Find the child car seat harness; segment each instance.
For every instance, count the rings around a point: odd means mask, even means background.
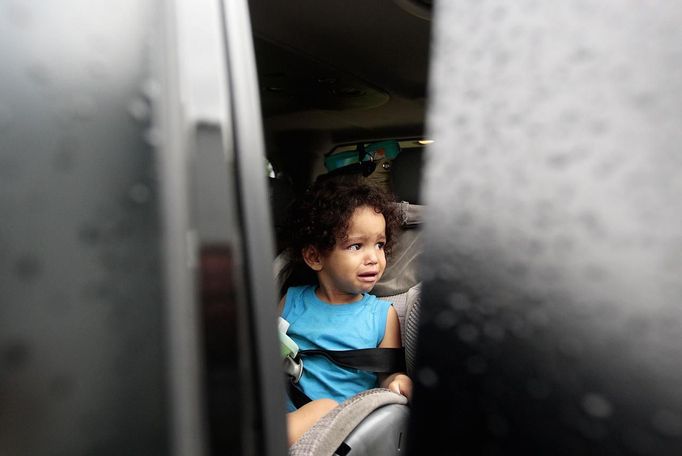
[[[312,400],[300,389],[296,386],[303,372],[303,358],[310,356],[323,356],[340,366],[377,373],[405,372],[405,348],[375,348],[337,351],[316,349],[299,350],[297,345],[286,333],[289,323],[280,317],[278,326],[280,339],[281,351],[284,358],[284,370],[289,378],[288,387],[290,399],[298,409]]]

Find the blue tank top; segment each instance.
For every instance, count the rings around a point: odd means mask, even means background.
[[[384,336],[388,311],[391,303],[379,300],[375,296],[365,293],[360,301],[347,304],[329,304],[319,299],[315,293],[317,286],[290,287],[287,291],[282,317],[290,323],[287,333],[298,345],[301,350],[310,349],[345,350],[375,348],[379,345]],[[310,399],[331,398],[340,403],[358,393],[377,386],[377,375],[373,373],[339,366],[322,356],[306,356],[304,360],[304,371],[298,385]],[[288,405],[289,412],[295,410],[295,406],[289,400]]]

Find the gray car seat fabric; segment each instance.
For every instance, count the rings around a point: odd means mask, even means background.
[[[418,324],[420,316],[421,300],[421,283],[407,291],[406,301],[411,304],[406,310],[404,320],[401,324],[401,328],[403,344],[405,348],[405,357],[407,372],[410,377],[414,379],[414,372],[417,348],[417,342]]]
[[[408,289],[406,292],[390,296],[378,296],[382,299],[392,302],[400,321],[401,339],[405,348],[405,352],[407,371],[408,375],[413,376],[416,351],[417,332],[420,309],[421,282],[416,285]]]
[[[360,393],[352,397],[328,413],[300,438],[289,450],[289,456],[332,456],[339,447],[354,429],[371,413],[381,407],[391,404],[407,404],[406,398],[383,388],[377,388]]]
[[[405,292],[416,285],[419,281],[417,270],[417,258],[421,250],[421,230],[417,229],[404,229],[400,234],[395,245],[387,267],[381,279],[375,286],[371,293],[380,296],[390,296]]]
[[[367,416],[351,433],[343,442],[339,454],[346,451],[353,456],[398,456],[405,453],[410,412],[407,406],[395,404],[391,404],[380,407]]]

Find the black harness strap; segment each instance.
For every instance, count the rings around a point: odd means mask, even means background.
[[[404,348],[372,348],[368,349],[346,350],[339,351],[325,350],[303,350],[299,351],[300,356],[320,355],[325,357],[336,364],[345,367],[377,373],[382,373],[405,372],[405,353]]]
[[[287,385],[289,397],[297,409],[312,401],[305,393],[295,385],[292,377],[289,377],[289,381]]]
[[[368,371],[376,373],[382,373],[405,372],[405,353],[404,348],[375,348],[371,349],[365,349],[338,351],[324,350],[303,350],[299,351],[299,356],[323,356],[338,365],[349,368]],[[312,400],[294,383],[293,378],[289,377],[288,390],[289,396],[294,405],[299,408]]]

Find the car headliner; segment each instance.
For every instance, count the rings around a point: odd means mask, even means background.
[[[265,127],[269,140],[289,142],[284,137],[324,137],[323,143],[332,144],[365,139],[421,135],[423,130],[430,31],[430,21],[411,14],[396,1],[372,0],[351,3],[341,0],[297,0],[292,2],[250,0]]]

